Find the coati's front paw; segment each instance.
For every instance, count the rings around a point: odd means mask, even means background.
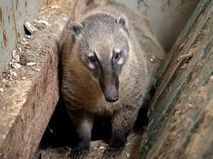
[[[106,150],[104,152],[102,159],[106,159],[113,158],[121,154],[121,153],[124,148],[124,146],[118,147],[113,147],[107,146]]]
[[[89,151],[90,150],[85,149],[87,150],[77,150],[73,149],[71,152],[70,157],[70,159],[83,159],[88,155]]]
[[[106,159],[113,158],[121,154],[121,153],[125,146],[125,144],[127,140],[127,133],[120,134],[115,132],[113,132],[110,140],[109,144],[104,152],[102,159]]]

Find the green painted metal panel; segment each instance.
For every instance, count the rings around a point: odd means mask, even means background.
[[[16,45],[20,38],[24,37],[24,29],[23,25],[25,21],[29,21],[32,22],[32,21],[36,16],[38,12],[41,7],[47,0],[0,0],[0,46],[0,75],[1,77],[1,73],[8,62],[11,59],[12,55],[12,50],[15,49]]]
[[[213,1],[209,0],[201,0],[199,4],[173,47],[167,56],[158,73],[158,78],[155,85],[157,89],[155,95],[150,104],[150,109],[148,115],[150,123],[142,139],[141,151],[143,158],[178,158],[182,159],[189,158],[213,158],[212,140],[213,128],[212,124],[213,122],[213,57]]]

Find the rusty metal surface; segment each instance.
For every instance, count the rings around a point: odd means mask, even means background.
[[[32,21],[36,16],[38,12],[41,7],[47,0],[0,0],[0,51],[0,76],[1,78],[1,73],[11,58],[12,56],[12,50],[15,49],[16,45],[20,38],[24,36],[24,29],[23,25],[25,21]]]

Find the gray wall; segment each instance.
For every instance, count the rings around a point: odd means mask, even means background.
[[[0,0],[0,40],[1,44],[0,49],[0,76],[1,78],[1,73],[11,58],[12,56],[12,50],[14,50],[18,41],[18,39],[22,38],[24,35],[24,30],[23,25],[25,21],[29,21],[31,22],[36,16],[38,12],[40,7],[48,0]]]
[[[178,36],[196,7],[200,0],[121,0],[124,2],[129,6],[135,10],[145,15],[149,20],[152,28],[160,43],[162,44],[166,51],[169,51],[172,46],[176,40]]]

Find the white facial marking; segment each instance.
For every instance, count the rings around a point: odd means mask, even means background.
[[[124,57],[126,56],[127,52],[126,51],[122,51],[123,56],[122,54],[119,60],[117,60],[117,64],[122,65],[124,62]],[[117,54],[115,53],[121,54],[121,50],[119,49],[114,49],[114,53]]]
[[[118,61],[117,63],[120,65],[124,63],[124,59],[121,57]]]
[[[89,68],[94,69],[96,67],[92,64],[90,63],[88,64]]]
[[[116,53],[120,53],[121,50],[119,49],[114,49],[115,54]]]
[[[88,66],[90,69],[94,69],[96,67],[91,63],[89,61]],[[89,57],[93,57],[94,55],[94,53],[93,52],[89,52],[87,56]]]
[[[90,52],[88,53],[88,57],[90,57],[94,56],[94,53]]]

